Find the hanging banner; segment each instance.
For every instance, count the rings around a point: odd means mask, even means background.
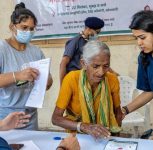
[[[14,0],[16,4],[22,2],[24,2],[27,8],[33,11],[36,16],[38,20],[38,24],[36,30],[37,31],[34,38],[38,39],[41,38],[62,38],[71,36],[79,32],[84,29],[84,21],[87,17],[91,16],[95,16],[100,18],[104,20],[105,24],[105,26],[102,30],[102,35],[110,35],[127,34],[131,33],[128,27],[133,14],[137,12],[138,11],[146,9],[153,9],[153,0]]]

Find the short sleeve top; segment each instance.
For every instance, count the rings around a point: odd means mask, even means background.
[[[83,48],[83,47],[87,42],[88,41],[84,39],[80,33],[79,35],[67,41],[65,47],[64,56],[66,56],[70,57],[70,61],[66,68],[67,73],[73,70],[77,70],[81,69],[80,60],[82,54]]]
[[[142,61],[143,57],[141,52],[138,58],[138,67],[137,82],[137,88],[141,90],[146,91],[148,92],[153,91],[153,59],[152,54],[149,54],[145,55],[147,61],[147,65],[145,66],[144,66]]]

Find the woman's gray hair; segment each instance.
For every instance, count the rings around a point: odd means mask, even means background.
[[[85,62],[86,63],[90,63],[90,62],[94,56],[98,55],[101,51],[104,52],[110,56],[110,51],[108,46],[104,43],[96,40],[94,40],[87,42],[87,43],[83,48],[83,53],[82,57]]]

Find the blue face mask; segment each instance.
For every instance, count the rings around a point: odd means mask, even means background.
[[[26,31],[18,30],[17,28],[17,34],[15,36],[16,40],[20,43],[24,43],[25,44],[29,43],[32,38],[34,34],[34,31]]]

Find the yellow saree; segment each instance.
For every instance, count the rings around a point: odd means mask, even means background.
[[[82,121],[83,122],[88,123],[92,123],[101,124],[106,127],[109,127],[110,131],[114,133],[121,131],[121,129],[118,125],[114,114],[113,108],[113,104],[111,94],[109,90],[108,84],[108,79],[105,77],[99,84],[93,95],[92,92],[92,91],[89,83],[87,79],[86,74],[84,70],[81,70],[79,81],[79,99],[81,107]]]

